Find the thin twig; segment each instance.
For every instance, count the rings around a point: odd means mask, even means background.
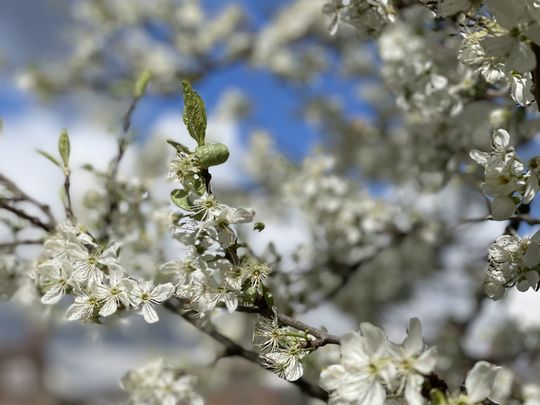
[[[21,201],[25,201],[30,203],[34,205],[40,209],[47,217],[48,221],[52,228],[56,227],[56,222],[54,216],[53,216],[49,206],[38,201],[25,192],[19,187],[11,180],[4,175],[0,174],[0,183],[4,184],[9,190],[15,194],[15,198]]]
[[[287,315],[258,307],[242,305],[238,305],[237,310],[239,312],[258,314],[270,319],[276,318],[283,325],[292,327],[300,331],[303,331],[317,338],[317,340],[311,345],[314,347],[320,347],[329,344],[340,344],[339,337],[328,333],[322,329],[312,327],[302,322]]]
[[[116,190],[116,182],[120,164],[125,154],[128,144],[127,134],[130,129],[131,125],[132,116],[142,96],[140,95],[132,98],[129,106],[122,120],[122,133],[118,139],[117,152],[110,164],[108,173],[106,186],[108,191],[109,198],[109,202],[107,210],[103,218],[104,228],[104,233],[101,239],[106,239],[111,236],[110,233],[114,216],[118,209],[118,200]]]
[[[76,222],[73,210],[71,197],[70,184],[71,186],[70,179],[71,173],[69,169],[67,168],[65,169],[64,170],[64,175],[65,179],[64,182],[64,189],[66,201],[65,202],[65,210],[67,218],[73,222]]]
[[[530,215],[516,215],[508,219],[526,223],[529,225],[540,225],[540,219],[529,216]],[[465,219],[460,222],[460,224],[464,224],[477,223],[488,221],[495,221],[490,214],[486,217],[474,218]]]
[[[14,214],[20,218],[28,221],[37,227],[41,228],[47,232],[51,232],[54,228],[54,224],[46,223],[37,217],[29,214],[27,212],[20,209],[9,204],[8,200],[0,198],[0,209],[4,209]]]
[[[324,297],[319,301],[324,302],[327,300],[334,298],[349,282],[356,273],[364,266],[372,262],[384,251],[389,248],[402,242],[407,234],[400,232],[396,232],[393,239],[387,244],[383,246],[379,246],[370,256],[363,258],[352,264],[343,267],[336,263],[331,263],[341,269],[341,280],[337,285],[325,293]]]
[[[25,245],[39,245],[44,243],[44,239],[22,239],[20,240],[15,240],[7,242],[4,242],[0,243],[0,249],[4,248],[14,248],[18,246]]]

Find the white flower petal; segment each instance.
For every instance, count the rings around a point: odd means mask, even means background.
[[[160,302],[164,301],[171,297],[174,291],[174,286],[170,283],[166,283],[164,284],[160,284],[156,286],[152,289],[151,294],[150,293],[152,300],[154,300]]]
[[[320,387],[327,391],[336,390],[340,385],[347,373],[345,367],[339,364],[335,364],[327,367],[322,370],[320,375],[320,379],[319,383]]]
[[[141,310],[144,320],[148,323],[154,323],[158,321],[159,319],[159,315],[158,317],[157,313],[148,302],[144,302],[142,306],[142,310]]]
[[[478,361],[468,373],[465,383],[466,390],[469,398],[472,402],[481,402],[489,396],[493,388],[493,385],[498,372],[498,368],[487,362],[483,361]]]
[[[105,317],[113,314],[117,309],[117,304],[116,299],[115,299],[111,297],[105,303],[101,309],[99,313],[101,316]]]
[[[489,155],[487,152],[483,152],[478,150],[472,150],[469,154],[470,157],[477,163],[481,165],[486,165],[488,162]]]
[[[411,375],[407,378],[407,382],[405,388],[405,398],[408,405],[424,405],[425,401],[421,393],[423,383],[424,379],[422,376],[415,374],[416,375]]]
[[[379,328],[368,322],[365,322],[360,325],[360,329],[365,340],[367,346],[366,348],[368,352],[376,356],[381,354],[387,347],[388,341],[386,336],[383,330]]]
[[[364,338],[356,332],[349,332],[340,338],[341,350],[342,362],[346,364],[356,364],[361,365],[365,364],[369,362],[369,355],[364,350]]]
[[[408,356],[420,353],[424,346],[424,343],[422,337],[422,329],[421,324],[418,318],[411,318],[409,322],[408,334],[403,343],[402,346],[405,352]]]
[[[46,291],[45,295],[41,298],[41,302],[44,304],[55,304],[59,302],[64,295],[65,294],[65,290],[63,286],[58,284],[51,287]]]
[[[414,363],[414,368],[418,371],[423,374],[429,374],[434,370],[437,360],[438,351],[436,347],[431,347],[420,355]]]
[[[508,132],[506,130],[502,129],[498,129],[493,133],[492,138],[492,144],[495,150],[499,150],[503,151],[504,150],[509,146],[510,142],[510,136]]]
[[[509,219],[514,213],[516,209],[516,205],[514,201],[511,197],[505,196],[499,196],[494,198],[491,204],[492,214],[493,219],[497,221],[501,221]]]

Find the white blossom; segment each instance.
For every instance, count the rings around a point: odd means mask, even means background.
[[[385,403],[386,393],[385,384],[389,384],[395,375],[395,370],[388,358],[389,343],[384,332],[380,329],[368,323],[362,323],[360,327],[361,334],[354,332],[349,332],[340,339],[341,347],[341,359],[340,364],[331,365],[321,372],[320,381],[321,387],[331,393],[330,403],[352,403],[360,405],[381,405]]]
[[[195,391],[196,377],[171,366],[162,359],[159,359],[144,366],[129,371],[122,379],[121,386],[129,395],[129,399],[131,404],[168,405],[174,405],[181,402],[191,405],[204,405],[201,396]]]
[[[131,305],[136,308],[140,307],[140,311],[143,316],[145,321],[149,323],[153,323],[158,322],[159,318],[153,306],[161,303],[171,297],[174,291],[174,286],[170,283],[154,285],[153,281],[137,280],[129,280],[130,285],[129,298]]]

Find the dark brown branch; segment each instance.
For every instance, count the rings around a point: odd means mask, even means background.
[[[8,200],[0,198],[0,209],[4,209],[14,214],[20,218],[26,220],[36,226],[46,231],[46,232],[50,232],[54,230],[54,224],[46,223],[39,218],[35,216],[28,214],[27,212],[20,209],[9,204]]]
[[[44,243],[44,239],[37,239],[33,240],[29,239],[20,239],[22,240],[17,240],[6,242],[1,242],[0,245],[0,249],[5,248],[14,248],[18,246],[25,245],[38,245]]]
[[[0,183],[4,184],[15,196],[14,197],[19,201],[25,201],[32,204],[40,209],[47,217],[50,226],[53,228],[56,226],[56,222],[54,216],[53,216],[49,206],[46,204],[41,203],[26,193],[21,189],[11,180],[4,175],[0,174]]]
[[[535,69],[531,72],[534,85],[532,91],[537,101],[537,106],[539,112],[540,110],[540,104],[537,100],[540,100],[540,47],[536,43],[532,42],[531,44],[531,48],[535,56],[537,62]]]

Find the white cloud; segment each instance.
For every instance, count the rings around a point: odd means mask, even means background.
[[[57,142],[59,134],[65,126],[57,116],[39,111],[31,111],[23,115],[14,117],[4,117],[4,130],[0,136],[0,171],[18,184],[22,189],[33,197],[50,205],[55,215],[60,219],[64,215],[59,195],[63,182],[63,176],[60,170],[45,158],[36,153],[36,149],[41,149],[58,157]],[[90,163],[98,168],[104,169],[108,161],[114,154],[114,139],[101,128],[87,122],[80,121],[68,127],[72,146],[71,165],[73,169],[72,187],[74,199],[79,200],[91,181],[87,174],[78,169],[85,163]]]

